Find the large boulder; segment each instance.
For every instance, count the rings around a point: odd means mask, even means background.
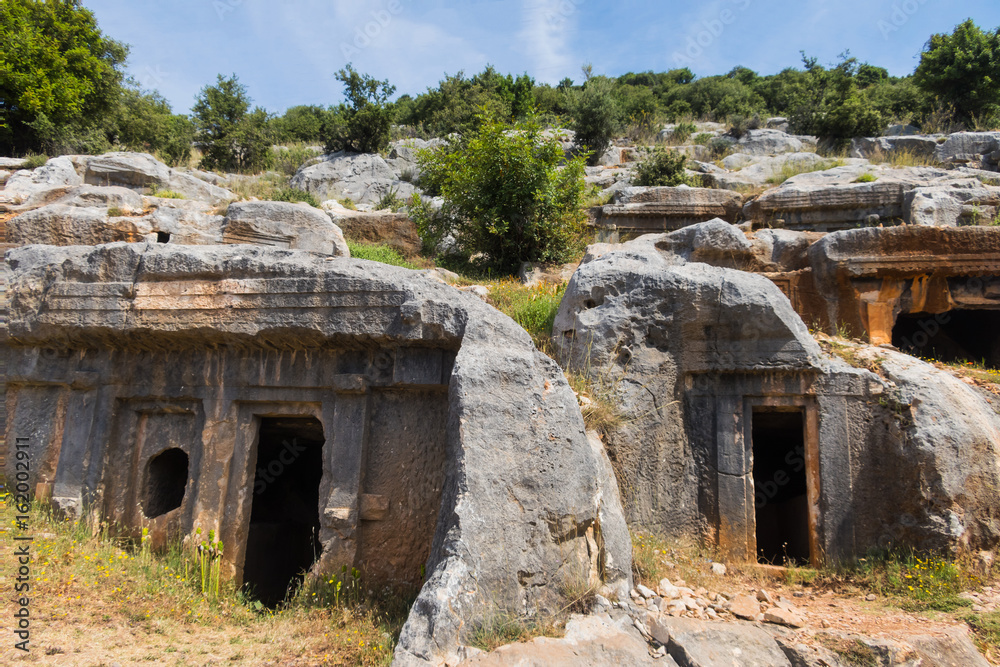
[[[411,183],[400,180],[395,172],[382,157],[376,154],[353,154],[339,152],[327,156],[320,162],[302,167],[291,180],[291,186],[306,191],[322,199],[338,199],[349,198],[356,203],[372,204],[385,195],[395,192],[397,197],[405,199],[416,191]]]
[[[951,135],[935,149],[937,160],[943,164],[966,165],[993,171],[998,171],[998,161],[1000,161],[1000,132],[962,132]]]
[[[735,151],[751,155],[772,155],[782,153],[796,153],[801,152],[807,147],[815,147],[815,139],[811,137],[801,137],[790,135],[775,129],[748,130],[736,143]]]
[[[7,232],[9,241],[17,246],[35,243],[58,246],[77,245],[94,245],[119,241],[146,241],[153,231],[150,221],[146,217],[109,216],[107,207],[82,207],[63,204],[51,204],[14,217],[7,222]]]
[[[82,184],[83,180],[78,174],[72,161],[66,157],[51,158],[46,164],[33,170],[23,170],[15,172],[7,181],[3,192],[4,198],[15,203],[19,203],[30,196],[41,191],[56,188],[63,188]]]
[[[235,200],[237,196],[231,191],[200,178],[195,175],[171,169],[165,189],[181,194],[188,199],[206,202],[215,205]]]
[[[336,256],[351,256],[340,228],[323,212],[305,203],[295,203],[263,201],[259,202],[239,202],[231,204],[226,213],[222,241],[228,243],[248,243],[311,251]]]
[[[165,187],[170,179],[170,168],[151,155],[144,153],[114,152],[88,159],[84,178],[87,184],[102,186],[110,186],[114,185],[135,188]]]
[[[606,455],[588,441],[578,403],[559,366],[539,351],[521,326],[475,297],[407,270],[377,263],[262,247],[113,244],[94,247],[27,246],[9,251],[10,345],[7,372],[25,381],[12,391],[11,433],[32,432],[33,461],[55,461],[51,468],[32,464],[31,489],[50,489],[57,508],[91,504],[126,531],[194,535],[214,528],[226,544],[223,571],[239,580],[248,539],[261,417],[314,415],[324,428],[323,457],[317,460],[319,557],[311,572],[328,576],[346,563],[367,572],[390,557],[400,562],[379,572],[414,583],[421,588],[398,640],[394,665],[454,665],[466,656],[476,628],[499,613],[531,615],[563,609],[565,590],[605,586],[624,598],[631,583],[631,546],[615,489],[603,485],[612,475]],[[151,519],[143,518],[150,505],[134,500],[148,482],[145,464],[165,448],[181,449],[190,465],[180,507]],[[283,523],[311,508],[280,507]],[[50,399],[68,408],[53,414]]]
[[[851,151],[852,156],[856,158],[868,158],[877,157],[885,159],[906,154],[918,159],[934,160],[939,144],[938,139],[941,135],[916,136],[898,135],[872,138],[857,138],[852,140]]]

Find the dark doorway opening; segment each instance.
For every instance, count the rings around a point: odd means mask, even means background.
[[[757,554],[759,562],[781,565],[785,562],[807,564],[810,559],[810,551],[804,429],[804,414],[802,410],[783,410],[771,408],[755,408],[752,415],[752,447],[755,502]]]
[[[970,361],[994,369],[1000,368],[1000,310],[953,310],[938,314],[919,313],[915,314],[901,314],[897,319],[893,329],[893,345],[904,352],[916,356],[935,359],[944,362],[959,362]]]
[[[268,606],[276,606],[284,600],[289,591],[295,589],[319,555],[319,486],[322,474],[323,427],[317,419],[297,417],[261,418],[258,442],[252,505],[243,572],[244,585],[247,592]]]
[[[156,518],[181,506],[187,484],[189,468],[189,456],[180,448],[171,448],[160,453],[150,459],[147,466],[146,480],[142,502],[142,510],[147,518]]]
[[[165,244],[170,242],[171,235],[169,232],[156,231],[157,243]]]

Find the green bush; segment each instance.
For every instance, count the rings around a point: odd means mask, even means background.
[[[267,112],[259,107],[250,112],[251,99],[236,75],[226,78],[219,74],[216,86],[206,86],[200,93],[192,110],[197,130],[195,140],[203,151],[202,166],[206,169],[254,173],[270,168],[273,157],[271,149],[273,137],[269,122],[270,118]]]
[[[324,141],[323,128],[332,112],[324,107],[312,105],[300,105],[288,109],[283,116],[274,118],[271,122],[277,141],[285,143],[299,142],[304,143],[320,143]]]
[[[349,63],[346,68],[339,71],[335,77],[344,83],[347,104],[341,104],[336,113],[328,119],[324,129],[327,149],[331,151],[346,150],[362,153],[376,153],[383,149],[389,142],[394,110],[388,99],[396,89],[386,81],[379,81],[368,75],[357,73]]]
[[[609,80],[599,76],[588,80],[583,90],[576,93],[572,105],[573,121],[570,128],[576,132],[576,144],[587,151],[587,162],[592,165],[596,164],[610,144],[615,133],[621,128],[621,114],[613,93],[613,86]]]
[[[500,121],[484,109],[480,118],[479,131],[454,140],[438,151],[423,151],[419,158],[424,182],[445,199],[441,214],[423,223],[425,232],[438,239],[449,233],[455,237],[459,248],[469,256],[480,255],[481,265],[512,274],[524,262],[562,261],[568,257],[585,218],[580,205],[584,193],[583,160],[577,157],[563,165],[563,151],[558,141],[543,138],[537,123],[523,123],[512,126]]]
[[[646,157],[638,163],[635,169],[634,183],[639,186],[677,186],[689,183],[685,171],[687,156],[661,147],[657,147],[647,153]]]
[[[697,130],[697,127],[692,123],[682,122],[675,125],[672,135],[672,139],[679,143],[684,142],[691,138]]]
[[[915,83],[929,95],[937,97],[944,104],[953,105],[960,121],[968,123],[979,122],[997,122],[1000,118],[1000,30],[982,31],[970,18],[955,28],[951,35],[937,33],[931,37],[922,55],[914,76]]]
[[[321,204],[317,198],[311,193],[295,188],[281,188],[272,197],[272,201],[289,202],[293,203],[300,202],[304,202],[316,208],[321,208]]]

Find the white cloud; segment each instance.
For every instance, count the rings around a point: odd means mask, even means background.
[[[517,36],[518,50],[531,58],[533,65],[532,70],[538,80],[551,83],[564,77],[577,65],[569,47],[570,38],[575,29],[579,18],[580,6],[585,0],[523,0],[523,27]]]

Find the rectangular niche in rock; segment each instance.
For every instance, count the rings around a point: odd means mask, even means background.
[[[319,556],[319,487],[323,470],[322,459],[324,436],[322,424],[315,417],[276,417],[260,419],[250,522],[247,536],[243,575],[244,586],[251,595],[268,606],[278,605],[300,582]]]
[[[755,407],[752,413],[752,461],[755,498],[756,539],[758,562],[779,565],[787,563],[806,564],[810,562],[810,534],[808,512],[808,491],[805,458],[805,434],[804,413],[802,409]]]

